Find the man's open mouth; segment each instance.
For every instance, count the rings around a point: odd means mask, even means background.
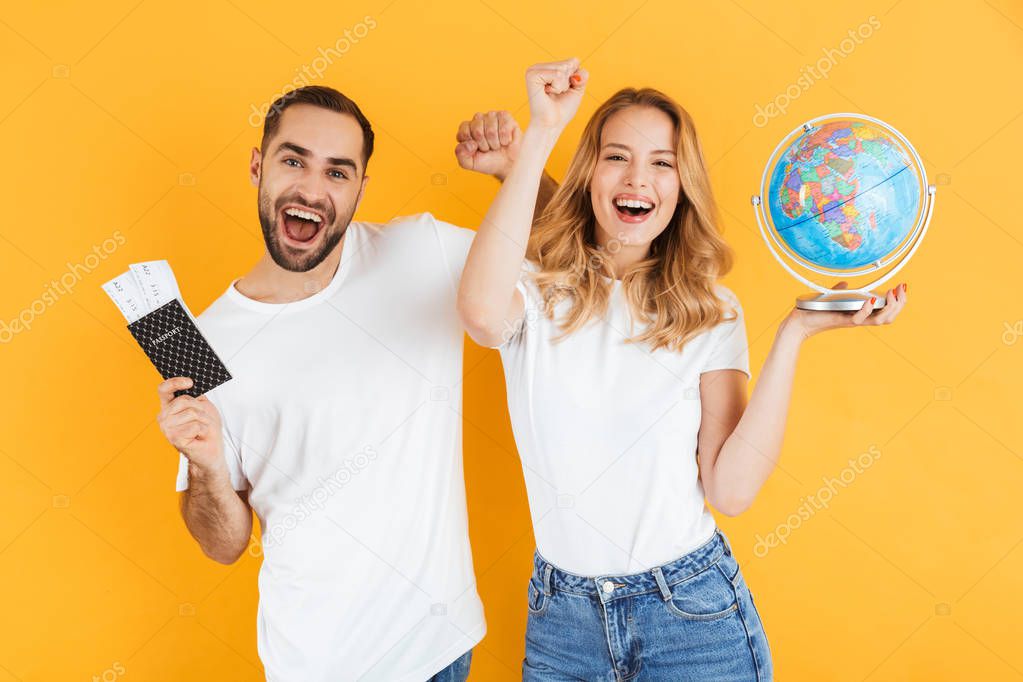
[[[321,230],[325,222],[321,213],[297,206],[289,206],[282,210],[280,216],[282,228],[287,238],[292,241],[300,243],[308,243],[313,241]]]
[[[620,218],[629,222],[634,222],[645,219],[654,209],[655,204],[647,198],[630,195],[618,195],[613,200],[614,207]]]

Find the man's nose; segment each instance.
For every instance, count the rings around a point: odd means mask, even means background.
[[[298,200],[306,206],[322,209],[325,203],[325,199],[327,195],[326,186],[326,179],[318,174],[311,173],[302,178],[296,186],[296,192]]]

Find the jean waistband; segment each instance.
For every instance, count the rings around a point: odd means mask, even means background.
[[[544,593],[549,596],[556,590],[573,594],[594,596],[605,602],[618,598],[656,591],[666,594],[668,587],[696,575],[719,561],[723,556],[732,554],[730,544],[725,536],[719,529],[715,529],[714,535],[702,545],[673,561],[640,573],[625,575],[607,575],[588,577],[567,572],[556,567],[548,561],[537,551],[534,557],[534,575],[540,580]]]

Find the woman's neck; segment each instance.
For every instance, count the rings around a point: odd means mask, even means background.
[[[648,257],[650,249],[649,244],[637,245],[627,245],[618,240],[608,240],[599,244],[600,251],[615,279],[621,279],[624,274],[635,265]]]

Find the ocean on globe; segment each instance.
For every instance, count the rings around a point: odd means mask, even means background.
[[[828,121],[804,131],[780,154],[774,168],[770,169],[766,212],[776,232],[792,252],[813,264],[835,270],[850,270],[878,261],[894,251],[916,225],[924,197],[922,180],[910,152],[894,134],[881,125],[857,120]]]

